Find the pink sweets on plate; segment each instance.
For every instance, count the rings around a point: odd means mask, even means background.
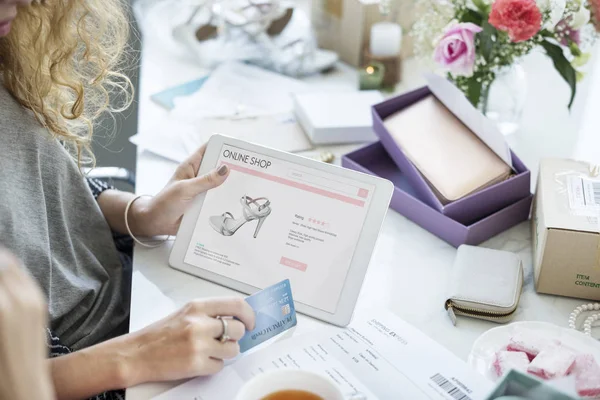
[[[498,377],[501,377],[507,373],[512,369],[515,369],[521,371],[526,371],[530,363],[528,356],[525,352],[505,351],[499,351],[496,355],[495,360],[493,366],[496,373]]]
[[[577,354],[573,350],[561,345],[554,345],[543,349],[534,359],[526,371],[543,379],[552,379],[564,377],[570,373],[574,367]]]
[[[527,330],[524,330],[517,333],[511,338],[507,348],[508,351],[518,352],[522,352],[526,353],[530,361],[531,361],[545,348],[554,343],[546,338],[542,337],[538,334]]]
[[[573,372],[576,378],[576,389],[579,396],[586,397],[595,397],[600,396],[600,367],[594,358],[594,356],[590,354],[581,354],[576,357],[575,365]]]

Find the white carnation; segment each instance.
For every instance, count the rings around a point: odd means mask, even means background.
[[[553,29],[563,18],[566,8],[567,0],[536,0],[539,9],[543,12],[549,11],[549,17],[547,21],[542,26],[547,29]]]
[[[586,24],[590,21],[590,11],[584,6],[582,4],[578,11],[573,14],[570,23],[571,28],[577,30],[584,26]]]

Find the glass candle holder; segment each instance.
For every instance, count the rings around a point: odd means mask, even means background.
[[[359,70],[359,86],[360,90],[377,90],[381,89],[385,72],[385,68],[383,64],[379,62],[371,62],[363,68]]]

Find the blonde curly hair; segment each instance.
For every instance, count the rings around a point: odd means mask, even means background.
[[[35,0],[32,4],[20,8],[9,35],[0,39],[0,69],[5,87],[24,107],[32,111],[40,123],[48,129],[70,151],[79,166],[96,164],[91,147],[94,121],[105,112],[120,112],[131,104],[133,90],[130,80],[120,71],[126,58],[124,54],[129,36],[129,24],[123,0]]]

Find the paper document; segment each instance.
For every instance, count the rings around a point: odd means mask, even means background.
[[[297,121],[289,115],[275,115],[244,119],[227,119],[207,118],[198,122],[195,129],[189,130],[182,136],[184,145],[187,151],[191,152],[202,144],[207,142],[213,134],[217,133],[264,146],[287,152],[297,152],[312,149],[312,145]]]
[[[192,95],[175,99],[175,107],[172,112],[173,116],[181,120],[196,122],[204,118],[239,118],[288,113],[293,112],[293,101],[292,94],[306,91],[308,86],[303,82],[272,72],[263,69],[238,62],[230,62],[222,65],[216,69],[204,83],[201,89]]]
[[[132,297],[131,309],[136,311],[131,313],[130,318],[130,331],[133,332],[141,329],[169,315],[177,309],[176,304],[168,297],[161,292],[159,288],[150,281],[139,271],[134,271],[132,275],[132,291],[135,291],[136,295]]]
[[[295,119],[269,116],[242,120],[214,119],[206,119],[196,124],[174,121],[170,119],[148,130],[133,136],[128,140],[140,148],[176,162],[181,162],[209,140],[211,136],[217,133],[287,152],[298,152],[312,149],[313,147]]]
[[[148,134],[137,134],[130,137],[129,141],[141,149],[155,154],[172,161],[180,163],[186,159],[188,155],[188,153],[181,138],[177,137],[171,138],[150,133]]]
[[[158,124],[154,125],[151,129],[139,133],[129,138],[130,142],[142,149],[179,163],[185,160],[191,153],[184,145],[183,137],[190,132],[194,132],[194,128],[192,125],[168,119],[169,120],[163,120]]]
[[[195,93],[182,97],[177,97],[172,100],[175,105],[164,125],[160,127],[154,126],[148,136],[134,138],[141,146],[152,152],[177,161],[182,161],[181,143],[183,139],[183,147],[188,155],[208,140],[213,134],[218,133],[287,152],[297,152],[311,149],[312,145],[293,115],[294,106],[292,95],[307,90],[308,85],[300,81],[256,67],[237,62],[230,62],[220,66],[206,79]]]
[[[386,310],[375,310],[369,313],[364,313],[346,328],[329,327],[316,333],[303,335],[275,343],[262,350],[241,358],[214,376],[196,378],[157,397],[156,400],[212,400],[233,399],[244,383],[256,375],[270,370],[289,368],[307,370],[326,375],[338,383],[342,391],[350,395],[360,391],[367,399],[454,400],[482,400],[492,389],[492,383],[480,375],[451,353],[415,328]]]

